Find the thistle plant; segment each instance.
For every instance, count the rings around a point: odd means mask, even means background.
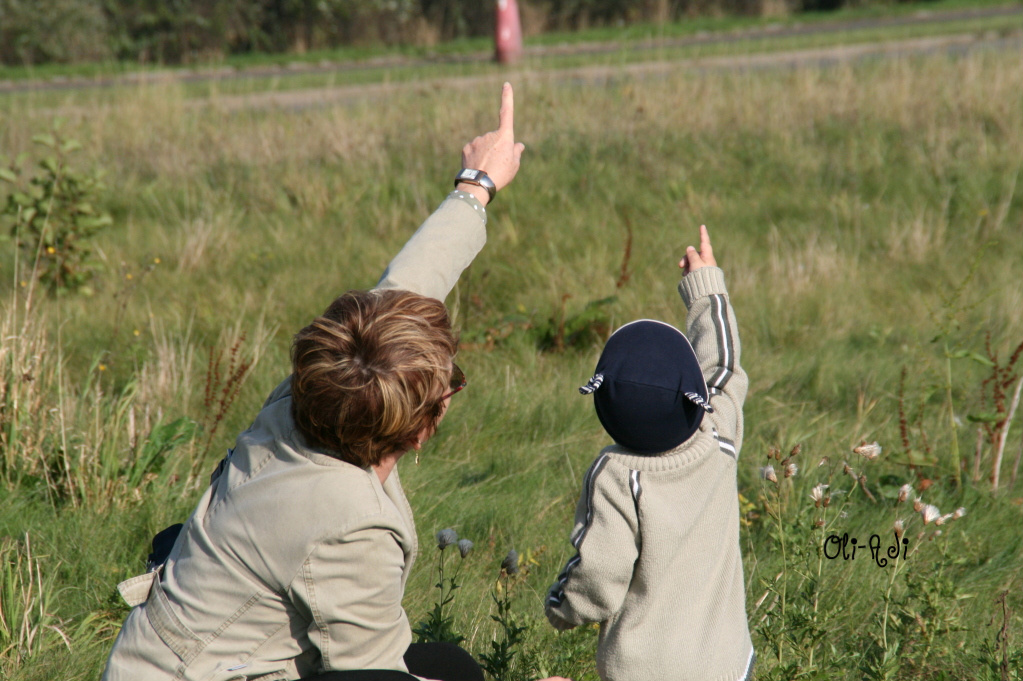
[[[900,487],[895,504],[895,519],[891,525],[895,542],[888,547],[884,557],[876,559],[879,566],[888,567],[885,589],[882,595],[883,609],[874,619],[874,628],[861,668],[866,678],[873,680],[894,679],[902,667],[909,665],[919,669],[925,666],[937,637],[960,629],[957,611],[957,592],[954,582],[949,579],[945,569],[949,562],[947,537],[943,537],[944,526],[965,516],[967,511],[963,506],[944,515],[936,505],[927,503],[919,495],[913,499],[911,515],[900,517],[900,513],[914,492],[912,485],[908,483]],[[937,551],[933,565],[909,573],[905,569],[910,560],[929,545],[936,545]],[[895,588],[901,577],[905,588],[901,596],[895,597]],[[914,533],[914,539],[909,538],[909,533]]]
[[[521,557],[516,550],[511,549],[501,563],[499,576],[491,593],[492,598],[497,608],[497,614],[490,617],[500,626],[501,638],[490,642],[491,650],[480,655],[481,666],[490,677],[499,681],[512,681],[513,677],[525,633],[528,628],[512,611],[512,595],[514,588],[529,574],[529,566],[536,563],[535,557],[531,556]]]
[[[796,481],[801,472],[797,461],[803,458],[803,448],[797,444],[784,457],[779,447],[770,447],[767,456],[768,464],[760,469],[762,484],[761,502],[769,519],[768,533],[777,541],[782,564],[781,571],[771,579],[760,578],[764,593],[754,605],[752,614],[760,614],[754,629],[767,641],[775,666],[757,675],[766,679],[827,678],[844,670],[848,665],[847,656],[824,644],[839,606],[826,600],[825,557],[828,537],[837,537],[847,524],[847,508],[857,496],[877,504],[877,498],[869,488],[867,476],[845,460],[835,463],[826,455],[814,465],[804,464],[804,475],[820,475],[819,480],[806,492],[797,490]],[[882,449],[877,443],[864,442],[851,450],[867,463],[879,459]],[[845,479],[852,483],[848,489],[843,489]],[[798,486],[804,490],[810,481]]]
[[[457,645],[466,639],[454,630],[452,614],[445,612],[445,608],[453,603],[456,591],[459,587],[457,580],[463,560],[473,550],[473,541],[466,539],[459,539],[454,529],[447,528],[438,532],[436,536],[438,555],[438,580],[435,586],[439,590],[438,599],[433,608],[427,615],[413,630],[417,642],[445,642]],[[450,552],[445,550],[452,546],[456,546],[461,560],[451,576],[445,576],[445,565],[447,557]]]
[[[792,460],[801,453],[801,446],[797,444],[783,460],[780,448],[770,447],[767,456],[769,463],[760,469],[760,476],[764,484],[761,497],[765,512],[775,523],[772,533],[780,546],[783,567],[788,567],[789,561],[785,517],[792,491],[792,478],[797,474],[798,469]],[[758,603],[758,608],[770,594],[774,594],[774,598],[759,624],[767,624],[760,629],[770,644],[779,665],[785,665],[785,643],[783,629],[772,626],[774,620],[772,613],[775,607],[780,605],[778,610],[780,619],[785,622],[788,602],[788,581],[784,568],[782,573],[771,582],[765,582],[766,591]],[[775,463],[781,471],[783,477],[779,478]]]

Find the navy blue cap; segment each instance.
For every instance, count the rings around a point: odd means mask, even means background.
[[[606,344],[597,365],[595,375],[579,392],[593,395],[598,418],[609,435],[619,444],[640,454],[654,454],[672,449],[691,437],[699,428],[704,412],[712,412],[706,382],[692,346],[683,333],[672,325],[660,321],[643,319],[629,323],[615,331]]]

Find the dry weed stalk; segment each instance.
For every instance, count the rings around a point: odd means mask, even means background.
[[[191,472],[192,479],[196,480],[197,468],[210,450],[215,435],[240,393],[245,381],[251,374],[276,331],[276,327],[266,327],[260,318],[251,336],[236,329],[226,332],[217,349],[214,345],[209,348],[203,399],[203,415],[201,423],[207,434],[204,446],[195,452]]]
[[[1023,386],[1023,377],[1016,372],[1016,366],[1023,353],[1023,342],[1016,346],[1005,365],[1001,363],[997,352],[992,348],[990,333],[986,336],[985,347],[986,353],[991,365],[991,374],[982,384],[982,391],[990,390],[992,403],[995,410],[994,414],[982,417],[981,427],[984,431],[993,449],[990,479],[992,489],[999,489],[1004,451],[1011,424],[1019,405]],[[1015,472],[1019,466],[1018,459],[1014,466],[1014,474],[1010,484],[1015,484]],[[1012,400],[1007,396],[1012,389]]]
[[[246,339],[246,334],[242,333],[229,348],[226,368],[224,364],[224,349],[216,350],[210,346],[203,406],[204,410],[204,425],[207,431],[206,452],[210,448],[213,438],[225,416],[236,399],[253,364],[253,360],[240,357],[240,350]]]

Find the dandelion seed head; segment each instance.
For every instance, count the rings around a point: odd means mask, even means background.
[[[458,540],[457,534],[452,528],[447,528],[438,532],[436,535],[438,549],[443,550],[449,546],[456,543]]]
[[[774,467],[771,465],[769,465],[760,469],[760,473],[762,478],[767,480],[776,484],[778,483],[778,479]]]
[[[920,512],[923,518],[924,525],[926,525],[940,518],[941,514],[940,510],[935,506],[927,503]]]
[[[858,454],[871,461],[875,460],[881,455],[882,447],[877,442],[867,443],[865,441],[853,449],[853,452]]]
[[[470,553],[473,548],[474,544],[471,540],[467,539],[459,539],[457,544],[459,551],[461,557],[464,558]]]

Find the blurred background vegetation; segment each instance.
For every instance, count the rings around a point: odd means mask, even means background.
[[[429,46],[456,38],[493,35],[494,3],[475,0],[0,0],[0,64],[21,66],[54,63],[77,63],[113,60],[163,64],[209,62],[231,55],[259,53],[294,53],[370,44]],[[776,15],[885,4],[879,0],[519,0],[525,36],[588,27],[671,21],[699,16],[746,15]]]

